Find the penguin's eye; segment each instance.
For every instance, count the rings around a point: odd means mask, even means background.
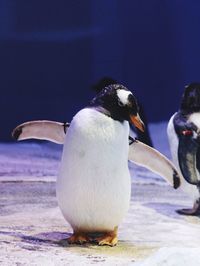
[[[123,106],[124,106],[122,102],[119,100],[118,101],[118,105],[122,107]]]

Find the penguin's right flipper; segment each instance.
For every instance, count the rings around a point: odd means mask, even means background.
[[[181,170],[183,176],[187,182],[194,185],[199,185],[200,181],[199,169],[197,169],[198,163],[197,158],[198,160],[197,155],[198,155],[200,146],[198,142],[192,137],[184,136],[179,136],[179,140],[178,153],[179,166]]]
[[[174,115],[173,120],[173,125],[179,140],[178,149],[178,160],[180,169],[183,176],[185,180],[189,183],[193,185],[198,185],[200,182],[200,178],[198,166],[199,166],[200,145],[198,129],[196,125],[192,122],[187,119],[181,112],[178,112]]]
[[[35,139],[46,140],[54,142],[58,144],[63,144],[64,142],[65,137],[67,129],[70,125],[67,123],[62,123],[53,121],[43,120],[39,120],[37,121],[32,121],[24,123],[18,126],[13,130],[12,135],[13,138],[19,141],[22,140],[31,139]]]
[[[192,209],[181,209],[176,211],[178,214],[192,216],[200,216],[200,199],[198,200],[196,200],[194,204]]]
[[[135,140],[130,143],[129,148],[129,155],[128,159],[133,162],[150,170],[163,177],[176,189],[180,186],[181,182],[179,175],[177,170],[171,161],[169,160],[162,154],[153,148],[137,140]]]

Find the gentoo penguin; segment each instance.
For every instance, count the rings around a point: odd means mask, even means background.
[[[113,84],[106,87],[93,99],[87,107],[79,111],[74,117],[70,125],[56,122],[46,121],[36,121],[24,123],[16,128],[13,132],[13,136],[19,140],[31,138],[39,138],[51,140],[58,143],[64,143],[60,172],[57,181],[57,193],[58,203],[63,215],[73,228],[73,234],[68,240],[69,243],[76,243],[80,244],[88,242],[94,242],[100,245],[108,245],[113,246],[117,244],[117,232],[119,224],[121,223],[129,207],[131,188],[130,175],[128,167],[128,159],[146,167],[159,174],[165,177],[174,188],[180,187],[180,179],[176,169],[170,161],[157,151],[150,147],[140,142],[129,137],[129,122],[133,123],[139,130],[144,130],[143,124],[138,114],[138,107],[136,99],[132,93],[126,88],[119,84]],[[66,136],[62,133],[66,131]]]
[[[200,83],[191,83],[190,85],[186,86],[183,94],[179,111],[174,114],[169,121],[167,129],[168,138],[171,150],[172,158],[175,164],[179,169],[182,174],[181,176],[182,182],[181,188],[190,195],[194,201],[193,209],[186,209],[178,210],[178,213],[188,215],[200,215]]]

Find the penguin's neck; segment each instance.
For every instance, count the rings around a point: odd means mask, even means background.
[[[200,110],[199,112],[195,112],[190,114],[189,116],[188,114],[188,118],[189,122],[191,122],[195,125],[196,125],[199,130],[200,128]]]
[[[179,112],[184,116],[186,117],[194,113],[200,113],[200,107],[193,107],[189,108],[180,108]]]
[[[183,118],[188,119],[191,117],[195,117],[196,118],[197,116],[199,120],[200,116],[200,110],[193,111],[189,109],[180,109],[178,113],[178,114],[182,116]]]
[[[94,109],[97,111],[109,117],[110,117],[115,120],[120,122],[124,122],[125,120],[120,116],[118,112],[110,111],[104,107],[100,105],[93,105],[88,107]]]
[[[90,108],[94,109],[99,112],[106,115],[106,116],[111,117],[112,117],[110,112],[106,109],[103,107],[99,105],[97,106],[93,106],[91,107],[90,105]]]

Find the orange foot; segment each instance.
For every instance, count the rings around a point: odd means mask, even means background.
[[[86,233],[82,232],[74,232],[67,240],[68,243],[71,244],[78,244],[83,245],[81,244],[89,243],[90,241],[90,239]]]
[[[118,240],[117,235],[118,227],[115,227],[113,231],[107,232],[106,232],[103,236],[95,238],[95,242],[99,245],[101,246],[104,245],[115,246],[117,244]]]

